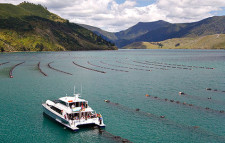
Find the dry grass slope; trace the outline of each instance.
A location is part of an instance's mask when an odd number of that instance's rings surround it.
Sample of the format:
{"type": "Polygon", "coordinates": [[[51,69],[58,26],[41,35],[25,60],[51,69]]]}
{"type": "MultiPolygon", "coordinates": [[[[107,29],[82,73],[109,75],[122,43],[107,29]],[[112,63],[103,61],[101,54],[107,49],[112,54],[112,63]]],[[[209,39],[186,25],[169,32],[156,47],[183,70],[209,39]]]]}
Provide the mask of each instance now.
{"type": "Polygon", "coordinates": [[[225,49],[225,34],[217,34],[213,35],[210,35],[192,38],[177,38],[169,39],[164,41],[158,42],[136,42],[131,44],[124,47],[122,48],[127,49],[225,49]],[[162,46],[159,45],[161,44],[162,46]]]}

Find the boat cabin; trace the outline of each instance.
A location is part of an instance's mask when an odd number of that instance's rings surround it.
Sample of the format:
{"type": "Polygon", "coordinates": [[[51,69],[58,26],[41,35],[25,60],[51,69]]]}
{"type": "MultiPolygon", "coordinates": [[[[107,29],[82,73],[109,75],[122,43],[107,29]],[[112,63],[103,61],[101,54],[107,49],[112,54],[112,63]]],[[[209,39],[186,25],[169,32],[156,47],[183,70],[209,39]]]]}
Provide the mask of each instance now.
{"type": "Polygon", "coordinates": [[[96,118],[97,116],[96,112],[95,114],[91,107],[88,106],[88,101],[81,99],[77,96],[73,97],[63,97],[58,99],[53,102],[57,105],[58,109],[56,107],[52,106],[51,108],[59,113],[70,120],[75,120],[86,119],[96,118]]]}
{"type": "Polygon", "coordinates": [[[67,107],[73,108],[76,107],[81,107],[88,108],[88,101],[87,101],[83,99],[71,97],[61,97],[63,98],[59,98],[58,103],[59,103],[67,107]]]}

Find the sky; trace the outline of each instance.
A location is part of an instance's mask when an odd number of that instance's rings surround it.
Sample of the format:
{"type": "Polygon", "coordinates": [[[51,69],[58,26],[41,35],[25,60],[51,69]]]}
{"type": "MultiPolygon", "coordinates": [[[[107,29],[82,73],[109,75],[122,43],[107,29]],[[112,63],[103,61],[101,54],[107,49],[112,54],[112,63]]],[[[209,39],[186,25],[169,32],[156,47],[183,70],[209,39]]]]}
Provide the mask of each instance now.
{"type": "MultiPolygon", "coordinates": [[[[97,27],[110,32],[117,32],[128,28],[140,22],[150,22],[160,20],[162,20],[173,23],[180,23],[193,22],[201,20],[208,17],[225,15],[225,0],[26,0],[26,1],[37,4],[40,4],[47,7],[49,11],[58,15],[65,19],[67,19],[71,22],[90,25],[97,27]]],[[[11,3],[17,5],[25,0],[0,0],[0,3],[11,3]]]]}

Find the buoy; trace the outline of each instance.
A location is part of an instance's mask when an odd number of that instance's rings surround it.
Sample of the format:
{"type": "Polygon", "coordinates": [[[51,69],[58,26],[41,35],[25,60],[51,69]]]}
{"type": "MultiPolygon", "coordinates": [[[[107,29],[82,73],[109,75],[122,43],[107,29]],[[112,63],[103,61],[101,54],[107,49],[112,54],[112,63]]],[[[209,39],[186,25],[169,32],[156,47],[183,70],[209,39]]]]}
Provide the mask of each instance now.
{"type": "Polygon", "coordinates": [[[158,98],[156,95],[154,98],[158,98]]]}
{"type": "Polygon", "coordinates": [[[214,91],[217,91],[217,89],[214,89],[214,91]]]}
{"type": "Polygon", "coordinates": [[[192,104],[189,104],[189,106],[192,106],[192,104]]]}
{"type": "Polygon", "coordinates": [[[207,110],[210,108],[208,107],[204,108],[207,110]]]}
{"type": "Polygon", "coordinates": [[[222,110],[220,110],[220,113],[224,113],[224,111],[222,110]]]}
{"type": "Polygon", "coordinates": [[[105,102],[110,103],[110,100],[104,100],[105,102]]]}
{"type": "Polygon", "coordinates": [[[181,102],[177,101],[175,102],[178,104],[181,102]]]}
{"type": "Polygon", "coordinates": [[[186,102],[183,102],[184,105],[186,105],[186,102]]]}
{"type": "Polygon", "coordinates": [[[199,126],[194,126],[194,128],[199,128],[199,126]]]}
{"type": "Polygon", "coordinates": [[[167,97],[165,100],[166,101],[168,101],[167,97]]]}
{"type": "Polygon", "coordinates": [[[211,90],[211,88],[206,88],[206,90],[211,90]]]}
{"type": "Polygon", "coordinates": [[[10,78],[13,78],[12,74],[11,76],[10,74],[10,78]]]}
{"type": "Polygon", "coordinates": [[[160,116],[160,118],[165,118],[165,116],[160,116]]]}
{"type": "Polygon", "coordinates": [[[127,139],[123,139],[122,141],[123,143],[127,143],[129,141],[127,139]]]}
{"type": "Polygon", "coordinates": [[[208,97],[208,99],[211,99],[211,97],[208,97]]]}
{"type": "Polygon", "coordinates": [[[179,92],[179,95],[184,95],[184,92],[179,92]]]}
{"type": "Polygon", "coordinates": [[[174,100],[170,100],[170,102],[174,102],[174,100]]]}
{"type": "Polygon", "coordinates": [[[114,136],[115,139],[121,139],[121,137],[119,136],[114,136]]]}
{"type": "Polygon", "coordinates": [[[148,97],[151,95],[147,94],[144,96],[148,97]]]}
{"type": "Polygon", "coordinates": [[[141,109],[137,108],[136,111],[139,111],[141,109]]]}

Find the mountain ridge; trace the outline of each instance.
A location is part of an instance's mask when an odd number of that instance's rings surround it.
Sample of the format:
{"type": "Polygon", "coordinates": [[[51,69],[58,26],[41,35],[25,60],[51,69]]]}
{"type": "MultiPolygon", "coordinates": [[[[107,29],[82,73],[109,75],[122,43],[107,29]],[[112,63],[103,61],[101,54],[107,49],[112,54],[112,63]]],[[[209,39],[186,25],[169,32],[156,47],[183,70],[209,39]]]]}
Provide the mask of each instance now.
{"type": "MultiPolygon", "coordinates": [[[[117,37],[113,39],[110,40],[113,42],[120,48],[121,48],[134,42],[139,42],[143,41],[148,42],[156,42],[163,41],[169,39],[175,38],[194,37],[204,36],[208,35],[219,34],[224,34],[225,32],[225,16],[213,16],[196,22],[186,23],[170,23],[162,20],[151,22],[140,22],[133,26],[125,30],[118,32],[112,33],[117,37]],[[128,33],[134,33],[137,35],[132,35],[128,33]],[[144,23],[145,25],[142,24],[144,23]],[[161,24],[156,24],[159,23],[161,24]]],[[[109,39],[111,38],[106,36],[108,35],[104,35],[101,31],[97,34],[101,33],[104,38],[104,36],[109,39]]]]}
{"type": "Polygon", "coordinates": [[[103,39],[91,31],[84,28],[76,24],[71,23],[67,20],[60,17],[48,11],[46,7],[26,2],[24,2],[18,5],[6,4],[0,4],[0,48],[2,52],[4,51],[8,52],[17,51],[63,51],[70,50],[74,51],[79,50],[114,50],[118,49],[110,42],[103,39]]]}

